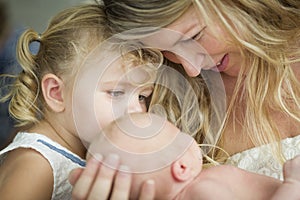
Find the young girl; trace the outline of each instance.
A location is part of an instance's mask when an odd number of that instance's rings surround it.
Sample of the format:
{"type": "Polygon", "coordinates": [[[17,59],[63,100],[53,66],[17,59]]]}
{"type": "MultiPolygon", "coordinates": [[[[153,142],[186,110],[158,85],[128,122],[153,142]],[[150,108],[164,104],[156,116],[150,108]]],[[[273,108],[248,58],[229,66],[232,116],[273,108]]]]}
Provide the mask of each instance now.
{"type": "MultiPolygon", "coordinates": [[[[19,199],[71,199],[71,186],[67,179],[71,169],[85,166],[86,145],[92,140],[93,136],[88,133],[81,132],[83,127],[97,127],[91,133],[96,134],[99,129],[123,114],[129,112],[143,112],[147,111],[146,98],[152,94],[153,78],[157,66],[149,63],[155,62],[159,64],[161,59],[160,53],[147,50],[139,50],[131,45],[121,44],[113,44],[110,49],[98,44],[110,44],[106,40],[111,34],[101,5],[87,4],[67,9],[61,12],[53,18],[45,32],[40,34],[30,29],[26,30],[20,38],[17,50],[18,58],[23,70],[17,77],[8,94],[1,101],[11,98],[9,109],[12,116],[18,121],[18,125],[22,131],[17,134],[12,143],[0,152],[0,191],[2,200],[19,199]],[[40,42],[39,52],[34,56],[30,51],[29,46],[32,41],[40,42]],[[98,71],[96,85],[87,84],[89,80],[89,72],[94,70],[98,71]],[[85,91],[85,86],[87,89],[95,87],[92,96],[85,91]],[[90,116],[88,111],[90,107],[95,108],[95,114],[90,116]],[[94,105],[89,104],[88,98],[92,98],[94,105]],[[96,120],[96,125],[92,123],[96,120]]],[[[110,161],[116,163],[118,158],[112,155],[110,161]]]]}

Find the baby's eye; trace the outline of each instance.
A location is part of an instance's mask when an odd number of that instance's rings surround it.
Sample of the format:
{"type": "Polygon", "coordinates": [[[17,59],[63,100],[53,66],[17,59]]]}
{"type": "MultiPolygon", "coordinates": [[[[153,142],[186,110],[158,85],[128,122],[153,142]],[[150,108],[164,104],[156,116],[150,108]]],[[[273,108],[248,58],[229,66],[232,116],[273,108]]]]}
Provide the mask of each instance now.
{"type": "Polygon", "coordinates": [[[111,91],[107,91],[108,95],[110,95],[112,97],[119,97],[125,94],[125,92],[121,91],[113,90],[109,90],[111,91]]]}

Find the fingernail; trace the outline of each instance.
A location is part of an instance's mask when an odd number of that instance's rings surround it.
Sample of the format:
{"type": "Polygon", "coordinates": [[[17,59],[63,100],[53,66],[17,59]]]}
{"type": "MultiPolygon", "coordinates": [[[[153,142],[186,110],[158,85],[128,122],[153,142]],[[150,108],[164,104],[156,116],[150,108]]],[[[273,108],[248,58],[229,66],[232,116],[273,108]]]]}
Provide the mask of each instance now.
{"type": "Polygon", "coordinates": [[[131,172],[129,167],[125,165],[120,165],[119,170],[119,171],[129,173],[131,172]]]}
{"type": "Polygon", "coordinates": [[[93,155],[93,158],[99,162],[103,160],[103,156],[101,154],[97,153],[93,155]]]}
{"type": "Polygon", "coordinates": [[[149,185],[154,185],[154,180],[150,179],[151,180],[147,180],[146,183],[149,185]]]}
{"type": "Polygon", "coordinates": [[[113,168],[116,169],[117,165],[118,167],[119,161],[119,156],[116,154],[111,154],[107,157],[106,162],[106,163],[108,166],[113,168]]]}

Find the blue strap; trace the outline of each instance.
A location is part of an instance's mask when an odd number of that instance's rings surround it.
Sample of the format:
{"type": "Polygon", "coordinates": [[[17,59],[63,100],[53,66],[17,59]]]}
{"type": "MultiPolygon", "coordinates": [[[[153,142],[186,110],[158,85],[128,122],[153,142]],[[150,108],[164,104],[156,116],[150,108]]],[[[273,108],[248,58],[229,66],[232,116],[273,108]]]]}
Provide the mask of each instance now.
{"type": "Polygon", "coordinates": [[[86,162],[77,157],[76,157],[73,155],[69,153],[62,149],[60,149],[54,146],[43,140],[39,139],[36,141],[39,142],[45,145],[50,148],[50,149],[55,151],[67,158],[71,160],[73,162],[83,167],[87,166],[86,165],[86,162]]]}

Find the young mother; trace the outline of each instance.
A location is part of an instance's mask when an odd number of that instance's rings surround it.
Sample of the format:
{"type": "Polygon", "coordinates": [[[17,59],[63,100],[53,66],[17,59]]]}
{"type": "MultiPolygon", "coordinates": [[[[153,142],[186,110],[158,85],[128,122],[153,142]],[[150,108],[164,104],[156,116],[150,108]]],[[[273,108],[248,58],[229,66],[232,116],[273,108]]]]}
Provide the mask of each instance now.
{"type": "MultiPolygon", "coordinates": [[[[220,71],[224,84],[228,103],[226,117],[218,145],[228,152],[231,156],[227,162],[244,169],[282,179],[281,167],[284,160],[289,159],[300,153],[300,33],[300,0],[271,0],[267,1],[261,0],[254,1],[250,0],[166,0],[162,1],[152,0],[104,0],[107,15],[113,29],[117,33],[138,28],[152,27],[165,28],[182,34],[186,37],[167,37],[156,33],[157,38],[141,41],[148,45],[157,40],[162,40],[173,51],[164,51],[165,57],[173,62],[181,63],[188,76],[198,76],[202,69],[216,68],[220,71]],[[197,59],[197,54],[189,45],[189,40],[194,40],[204,48],[211,57],[214,63],[210,66],[203,67],[202,59],[197,59]],[[183,52],[180,56],[177,52],[183,52]]],[[[144,35],[134,32],[136,37],[144,38],[144,35]]]]}
{"type": "MultiPolygon", "coordinates": [[[[226,122],[218,145],[224,149],[232,156],[230,160],[236,165],[247,170],[262,173],[280,178],[281,169],[277,169],[277,164],[300,153],[300,123],[300,4],[299,0],[272,0],[268,1],[260,0],[256,1],[248,0],[231,1],[215,0],[166,0],[162,1],[150,0],[104,0],[107,16],[116,33],[146,27],[162,27],[179,32],[188,37],[165,37],[164,43],[175,52],[189,52],[180,56],[169,51],[164,53],[165,57],[174,62],[181,63],[188,75],[197,77],[203,64],[196,59],[196,52],[190,51],[188,38],[193,39],[206,50],[215,63],[206,69],[216,67],[220,71],[225,87],[228,104],[226,122]],[[260,145],[276,142],[271,148],[265,148],[260,145]]],[[[144,41],[149,45],[165,35],[157,34],[144,41]]]]}

